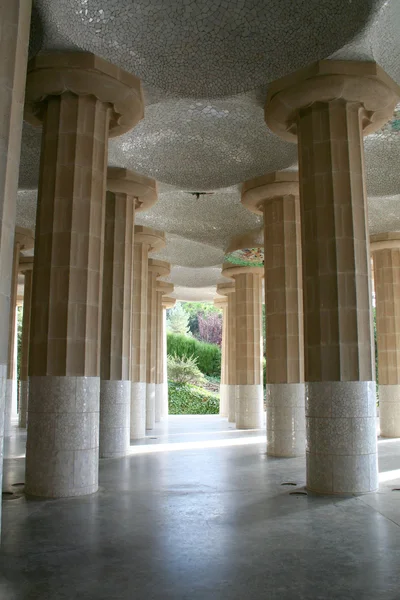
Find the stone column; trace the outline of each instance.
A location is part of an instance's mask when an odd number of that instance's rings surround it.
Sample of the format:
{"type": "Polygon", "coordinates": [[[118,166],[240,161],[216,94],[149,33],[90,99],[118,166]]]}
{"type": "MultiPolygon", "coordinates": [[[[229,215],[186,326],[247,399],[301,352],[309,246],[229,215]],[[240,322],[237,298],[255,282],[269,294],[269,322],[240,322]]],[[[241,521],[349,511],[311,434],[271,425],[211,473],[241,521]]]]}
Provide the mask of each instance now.
{"type": "Polygon", "coordinates": [[[379,412],[381,436],[386,437],[400,437],[400,232],[395,232],[375,235],[371,236],[371,249],[373,260],[375,289],[378,362],[379,394],[379,412]]]}
{"type": "Polygon", "coordinates": [[[399,88],[374,62],[321,61],[270,85],[266,108],[266,121],[272,130],[285,139],[298,142],[303,272],[307,447],[307,487],[312,491],[325,494],[370,492],[378,487],[376,429],[376,406],[370,284],[370,261],[367,234],[367,216],[364,174],[363,136],[380,128],[392,115],[399,96],[399,88]]]}
{"type": "Polygon", "coordinates": [[[300,217],[298,174],[294,172],[276,172],[243,183],[242,203],[251,211],[264,216],[264,258],[267,356],[266,365],[267,393],[267,454],[280,457],[291,457],[305,455],[305,401],[304,378],[304,352],[302,290],[300,217]]]}
{"type": "Polygon", "coordinates": [[[159,323],[158,309],[161,304],[161,296],[159,297],[157,290],[157,278],[168,275],[170,271],[170,267],[168,263],[150,258],[148,264],[148,273],[147,320],[147,345],[146,368],[146,429],[150,430],[154,429],[156,420],[156,382],[157,360],[157,327],[159,323]]]}
{"type": "Polygon", "coordinates": [[[172,293],[174,289],[174,284],[162,281],[157,281],[157,330],[156,353],[156,370],[155,393],[155,422],[160,422],[164,416],[165,408],[164,364],[164,338],[165,334],[164,327],[164,319],[163,296],[172,293]]]}
{"type": "Polygon", "coordinates": [[[100,424],[99,439],[100,457],[119,457],[128,454],[130,443],[131,365],[131,353],[133,282],[134,227],[135,211],[143,210],[156,201],[157,195],[155,182],[125,169],[109,167],[107,174],[107,190],[104,253],[100,377],[100,424]]]}
{"type": "Polygon", "coordinates": [[[28,67],[26,114],[32,123],[43,123],[33,279],[29,375],[29,413],[26,464],[26,490],[28,494],[46,497],[66,497],[94,493],[98,487],[101,294],[102,286],[106,172],[108,138],[131,129],[144,114],[140,83],[137,78],[88,53],[57,53],[37,56],[28,67]]]}
{"type": "Polygon", "coordinates": [[[0,128],[1,153],[0,218],[0,487],[2,482],[3,452],[4,418],[8,355],[11,278],[16,211],[21,140],[23,116],[26,72],[31,12],[31,0],[15,0],[11,2],[3,2],[0,6],[0,53],[2,57],[2,66],[0,94],[0,111],[2,118],[0,128]]]}
{"type": "Polygon", "coordinates": [[[163,401],[163,407],[162,414],[163,418],[167,418],[169,413],[169,400],[168,383],[167,360],[167,332],[166,313],[167,309],[173,308],[176,303],[176,299],[167,296],[163,296],[162,304],[163,310],[163,330],[162,334],[163,338],[163,401]]]}
{"type": "Polygon", "coordinates": [[[17,305],[18,275],[19,271],[20,255],[21,250],[32,250],[34,243],[34,238],[31,230],[19,227],[15,227],[15,231],[11,290],[10,301],[10,312],[8,350],[7,381],[6,384],[4,434],[7,438],[11,433],[12,421],[17,419],[17,399],[18,393],[17,370],[17,313],[16,315],[17,305]]]}
{"type": "Polygon", "coordinates": [[[31,316],[31,305],[32,293],[33,257],[27,258],[20,258],[20,270],[24,275],[24,287],[23,310],[22,332],[21,351],[20,378],[19,416],[19,427],[27,428],[28,404],[28,388],[29,347],[31,316]]]}
{"type": "Polygon", "coordinates": [[[131,354],[131,415],[130,419],[131,439],[139,439],[145,437],[146,421],[147,361],[147,330],[148,308],[148,258],[149,252],[155,252],[165,247],[165,237],[163,232],[140,226],[135,226],[134,240],[133,285],[132,341],[131,354]]]}
{"type": "Polygon", "coordinates": [[[262,362],[262,287],[263,267],[249,267],[225,266],[221,275],[234,279],[235,283],[236,329],[236,425],[237,429],[250,429],[262,427],[263,422],[263,385],[262,362]]]}
{"type": "Polygon", "coordinates": [[[225,395],[225,399],[228,422],[235,423],[236,417],[236,310],[235,287],[234,283],[217,284],[217,294],[227,297],[226,328],[226,337],[227,357],[225,377],[226,382],[225,395]]]}
{"type": "Polygon", "coordinates": [[[17,297],[18,279],[20,248],[20,244],[15,234],[12,273],[9,316],[8,339],[8,351],[7,374],[5,397],[4,428],[4,437],[10,437],[12,430],[12,414],[17,398],[17,387],[15,363],[16,359],[15,351],[16,337],[16,315],[17,297]]]}
{"type": "Polygon", "coordinates": [[[228,298],[215,297],[214,301],[214,305],[222,310],[222,333],[221,356],[221,369],[220,392],[220,406],[219,413],[221,417],[228,417],[228,406],[229,402],[227,394],[227,386],[229,365],[228,364],[228,348],[227,344],[228,328],[227,320],[228,318],[228,298]]]}

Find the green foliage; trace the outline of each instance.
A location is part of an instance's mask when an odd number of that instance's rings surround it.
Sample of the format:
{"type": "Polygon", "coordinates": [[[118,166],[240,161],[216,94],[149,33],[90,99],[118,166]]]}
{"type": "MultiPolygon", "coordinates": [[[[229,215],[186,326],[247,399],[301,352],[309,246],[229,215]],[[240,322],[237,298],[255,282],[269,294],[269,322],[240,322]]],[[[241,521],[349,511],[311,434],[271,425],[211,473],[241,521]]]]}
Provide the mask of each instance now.
{"type": "Polygon", "coordinates": [[[167,354],[182,357],[194,356],[197,360],[197,365],[201,372],[206,375],[215,376],[219,377],[221,370],[221,350],[219,346],[198,341],[199,340],[182,335],[176,335],[168,332],[167,339],[167,354]]]}
{"type": "Polygon", "coordinates": [[[204,380],[204,376],[197,365],[197,358],[193,356],[179,356],[174,354],[167,356],[167,365],[168,379],[176,383],[184,384],[185,383],[199,383],[204,380]]]}
{"type": "Polygon", "coordinates": [[[213,304],[208,302],[183,302],[182,305],[183,309],[185,310],[189,317],[189,327],[191,332],[193,336],[198,336],[199,332],[198,315],[202,314],[206,316],[213,313],[221,313],[221,310],[213,304]]]}
{"type": "Polygon", "coordinates": [[[216,394],[190,384],[180,384],[169,382],[168,386],[169,396],[169,414],[175,415],[182,414],[219,414],[219,396],[216,394]]]}
{"type": "Polygon", "coordinates": [[[178,302],[175,307],[168,311],[167,320],[167,331],[171,333],[178,334],[185,336],[190,335],[189,322],[189,317],[186,311],[182,308],[182,303],[178,302]]]}

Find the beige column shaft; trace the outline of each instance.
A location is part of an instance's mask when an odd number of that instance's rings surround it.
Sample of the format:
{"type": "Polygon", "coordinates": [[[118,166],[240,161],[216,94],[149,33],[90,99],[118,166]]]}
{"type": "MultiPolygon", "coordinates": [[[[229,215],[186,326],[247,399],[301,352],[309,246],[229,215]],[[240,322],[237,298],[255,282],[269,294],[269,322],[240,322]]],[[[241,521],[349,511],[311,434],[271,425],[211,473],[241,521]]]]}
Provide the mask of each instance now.
{"type": "Polygon", "coordinates": [[[174,307],[176,303],[176,299],[167,296],[163,296],[162,305],[163,311],[163,329],[162,334],[163,356],[163,387],[162,414],[163,418],[167,418],[169,413],[169,405],[168,382],[167,355],[167,309],[174,307]]]}
{"type": "Polygon", "coordinates": [[[232,277],[235,282],[235,314],[236,370],[235,374],[236,394],[235,420],[237,429],[257,428],[262,426],[263,416],[263,389],[262,366],[262,283],[263,269],[258,267],[228,267],[223,270],[224,277],[232,277]]]}
{"type": "Polygon", "coordinates": [[[98,486],[100,359],[100,339],[106,172],[109,129],[114,136],[132,127],[142,116],[140,84],[136,78],[86,52],[37,56],[28,68],[26,114],[32,123],[43,122],[32,300],[32,317],[29,370],[29,413],[26,468],[26,489],[30,494],[47,497],[77,496],[94,492],[98,486]],[[118,114],[113,108],[119,97],[118,114]]]}
{"type": "Polygon", "coordinates": [[[151,270],[148,275],[147,310],[147,343],[146,366],[146,380],[147,384],[146,401],[146,429],[150,430],[155,428],[155,394],[156,372],[157,327],[157,293],[156,289],[157,283],[157,273],[151,270]]]}
{"type": "Polygon", "coordinates": [[[400,232],[384,234],[371,236],[371,248],[373,259],[376,308],[376,318],[378,361],[379,399],[380,432],[383,437],[400,437],[400,232]]]}
{"type": "Polygon", "coordinates": [[[288,457],[303,455],[305,451],[305,404],[304,381],[304,352],[300,216],[298,174],[293,172],[275,172],[244,183],[242,194],[242,203],[250,210],[264,216],[264,263],[265,285],[266,340],[267,424],[267,454],[275,456],[288,457]]]}
{"type": "Polygon", "coordinates": [[[228,418],[228,422],[235,423],[236,415],[236,311],[235,288],[234,282],[217,285],[217,293],[222,296],[226,297],[226,323],[226,351],[225,374],[225,393],[222,387],[221,393],[225,394],[225,411],[228,418]]]}
{"type": "Polygon", "coordinates": [[[146,425],[147,387],[148,327],[148,298],[149,276],[148,266],[149,262],[149,253],[161,249],[165,244],[165,236],[162,232],[141,226],[135,226],[135,234],[133,272],[134,281],[133,286],[132,339],[131,362],[131,439],[139,439],[145,436],[146,425]]]}
{"type": "Polygon", "coordinates": [[[229,377],[228,350],[228,299],[226,298],[217,297],[213,300],[215,305],[222,310],[222,332],[221,355],[221,368],[220,391],[220,405],[219,414],[223,417],[228,417],[229,407],[229,402],[227,385],[229,377]]]}
{"type": "Polygon", "coordinates": [[[157,330],[156,353],[156,366],[155,389],[155,422],[160,422],[164,416],[167,416],[168,412],[168,408],[165,404],[164,367],[164,353],[166,349],[164,341],[164,338],[166,334],[164,327],[164,296],[173,292],[174,284],[162,281],[157,281],[157,330]]]}
{"type": "Polygon", "coordinates": [[[147,388],[146,395],[146,429],[154,429],[156,417],[160,418],[161,407],[160,406],[160,392],[157,382],[157,357],[159,342],[159,338],[157,329],[160,324],[159,314],[161,310],[161,303],[162,293],[160,296],[157,290],[158,285],[157,278],[168,274],[170,270],[168,262],[149,259],[149,266],[147,306],[147,341],[146,374],[147,388]],[[159,402],[155,401],[158,396],[159,402]]]}
{"type": "Polygon", "coordinates": [[[324,493],[360,493],[374,490],[378,487],[377,470],[376,419],[370,287],[370,262],[367,238],[367,214],[364,178],[363,135],[380,127],[391,116],[398,99],[398,87],[373,63],[322,61],[302,71],[277,82],[270,87],[266,110],[267,122],[275,132],[288,139],[298,138],[303,264],[305,360],[307,437],[307,486],[314,491],[324,493]]]}
{"type": "Polygon", "coordinates": [[[131,337],[133,244],[135,209],[135,199],[124,193],[108,191],[106,199],[105,236],[104,245],[104,264],[102,310],[100,384],[100,424],[99,439],[100,457],[113,457],[124,456],[128,451],[130,443],[130,396],[131,392],[130,371],[130,359],[131,337]]]}
{"type": "Polygon", "coordinates": [[[32,286],[32,279],[33,275],[31,262],[30,269],[24,271],[24,288],[23,311],[22,332],[21,353],[20,376],[19,418],[19,426],[25,428],[27,427],[28,405],[28,378],[29,356],[29,344],[30,336],[31,314],[32,286]]]}
{"type": "Polygon", "coordinates": [[[5,398],[4,431],[4,436],[7,437],[11,435],[12,421],[12,416],[15,412],[14,408],[17,401],[17,382],[15,377],[16,367],[16,346],[16,332],[17,322],[16,317],[17,297],[18,279],[20,251],[21,247],[20,243],[16,240],[14,245],[11,286],[8,337],[8,351],[7,374],[5,398]]]}
{"type": "Polygon", "coordinates": [[[155,407],[155,422],[160,422],[162,418],[163,383],[163,379],[164,375],[163,370],[163,310],[162,303],[163,291],[157,291],[157,313],[156,334],[157,338],[156,343],[156,367],[155,382],[156,386],[155,399],[156,402],[155,407]]]}
{"type": "Polygon", "coordinates": [[[140,242],[135,242],[134,247],[133,272],[133,298],[132,333],[131,378],[132,383],[131,390],[131,430],[130,435],[131,439],[139,439],[145,436],[146,414],[146,367],[147,345],[147,305],[148,283],[148,252],[149,248],[148,244],[140,242]]]}

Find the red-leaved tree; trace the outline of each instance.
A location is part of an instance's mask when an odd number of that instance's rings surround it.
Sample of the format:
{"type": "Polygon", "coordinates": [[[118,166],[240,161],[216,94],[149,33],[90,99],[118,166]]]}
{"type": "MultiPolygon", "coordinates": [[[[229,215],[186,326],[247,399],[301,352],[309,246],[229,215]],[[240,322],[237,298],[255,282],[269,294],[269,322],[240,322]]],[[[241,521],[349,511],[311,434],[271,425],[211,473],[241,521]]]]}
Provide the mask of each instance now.
{"type": "Polygon", "coordinates": [[[199,313],[198,316],[198,325],[199,329],[198,340],[214,344],[221,346],[222,340],[222,318],[221,314],[217,313],[210,313],[206,315],[199,313]]]}

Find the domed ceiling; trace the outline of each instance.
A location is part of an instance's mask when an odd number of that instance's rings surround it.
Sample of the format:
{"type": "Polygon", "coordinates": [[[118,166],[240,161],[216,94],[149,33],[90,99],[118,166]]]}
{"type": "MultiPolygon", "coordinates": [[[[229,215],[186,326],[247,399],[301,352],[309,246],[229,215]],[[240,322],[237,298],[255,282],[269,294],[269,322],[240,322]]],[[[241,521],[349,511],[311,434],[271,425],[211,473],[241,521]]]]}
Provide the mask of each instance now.
{"type": "MultiPolygon", "coordinates": [[[[54,50],[89,50],[141,77],[145,100],[145,118],[131,131],[109,142],[109,164],[129,168],[159,181],[159,201],[147,212],[139,213],[135,222],[166,231],[167,247],[156,256],[173,264],[169,279],[175,283],[175,296],[184,299],[212,299],[220,274],[224,254],[232,238],[260,228],[261,219],[244,208],[240,202],[240,183],[273,170],[297,167],[297,147],[273,136],[265,125],[263,109],[269,82],[317,59],[330,58],[376,61],[400,84],[400,1],[393,0],[165,0],[34,0],[29,55],[54,50]]],[[[400,112],[400,106],[390,123],[364,141],[371,233],[400,229],[400,174],[398,157],[400,148],[400,112]]],[[[18,225],[34,228],[40,151],[41,131],[24,123],[17,214],[18,225]]]]}

